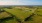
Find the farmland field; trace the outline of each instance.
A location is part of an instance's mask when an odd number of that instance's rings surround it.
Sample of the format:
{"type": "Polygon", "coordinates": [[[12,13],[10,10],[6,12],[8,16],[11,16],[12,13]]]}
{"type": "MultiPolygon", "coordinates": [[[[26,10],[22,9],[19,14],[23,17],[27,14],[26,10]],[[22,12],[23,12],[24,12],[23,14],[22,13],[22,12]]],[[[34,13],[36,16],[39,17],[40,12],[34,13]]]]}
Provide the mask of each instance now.
{"type": "Polygon", "coordinates": [[[0,7],[0,23],[42,23],[42,6],[32,6],[34,7],[28,6],[16,6],[6,7],[2,6],[4,7],[0,7]]]}

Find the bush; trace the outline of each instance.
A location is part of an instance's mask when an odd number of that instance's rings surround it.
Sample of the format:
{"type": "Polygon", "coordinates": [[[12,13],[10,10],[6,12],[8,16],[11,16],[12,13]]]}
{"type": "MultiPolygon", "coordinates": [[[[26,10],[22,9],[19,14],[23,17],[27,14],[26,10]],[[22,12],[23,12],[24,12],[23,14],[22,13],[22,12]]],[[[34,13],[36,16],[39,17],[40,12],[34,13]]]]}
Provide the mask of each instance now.
{"type": "Polygon", "coordinates": [[[1,18],[0,21],[0,23],[7,21],[12,20],[14,19],[13,15],[12,17],[1,18]]]}
{"type": "Polygon", "coordinates": [[[34,19],[31,17],[35,15],[33,12],[32,15],[28,16],[30,17],[25,18],[24,22],[25,21],[32,21],[34,19]]]}
{"type": "Polygon", "coordinates": [[[6,10],[0,9],[0,13],[5,11],[6,10]]]}

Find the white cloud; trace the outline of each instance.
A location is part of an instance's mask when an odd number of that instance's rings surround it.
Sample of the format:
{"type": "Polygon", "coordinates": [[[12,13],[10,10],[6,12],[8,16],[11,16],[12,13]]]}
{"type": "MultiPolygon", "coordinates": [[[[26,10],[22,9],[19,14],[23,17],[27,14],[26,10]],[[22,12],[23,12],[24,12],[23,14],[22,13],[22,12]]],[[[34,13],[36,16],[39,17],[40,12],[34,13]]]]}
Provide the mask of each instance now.
{"type": "Polygon", "coordinates": [[[42,2],[33,1],[29,0],[0,0],[0,5],[42,5],[42,2]]]}
{"type": "Polygon", "coordinates": [[[0,1],[0,5],[24,5],[24,3],[22,3],[16,0],[12,1],[0,1]]]}

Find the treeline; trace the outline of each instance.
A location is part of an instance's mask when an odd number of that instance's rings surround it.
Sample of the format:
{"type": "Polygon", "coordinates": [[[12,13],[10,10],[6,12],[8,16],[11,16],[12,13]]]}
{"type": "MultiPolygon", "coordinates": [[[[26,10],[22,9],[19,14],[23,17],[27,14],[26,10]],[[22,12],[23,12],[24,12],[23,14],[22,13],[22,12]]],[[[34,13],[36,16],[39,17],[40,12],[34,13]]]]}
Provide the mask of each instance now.
{"type": "Polygon", "coordinates": [[[16,21],[19,21],[17,22],[22,23],[20,19],[14,15],[6,11],[3,12],[5,12],[9,14],[10,14],[11,17],[2,18],[0,19],[0,23],[2,23],[6,21],[13,20],[11,19],[16,19],[16,21]]]}
{"type": "Polygon", "coordinates": [[[25,18],[24,22],[25,21],[32,21],[34,19],[31,17],[35,15],[33,12],[29,17],[25,18]]]}

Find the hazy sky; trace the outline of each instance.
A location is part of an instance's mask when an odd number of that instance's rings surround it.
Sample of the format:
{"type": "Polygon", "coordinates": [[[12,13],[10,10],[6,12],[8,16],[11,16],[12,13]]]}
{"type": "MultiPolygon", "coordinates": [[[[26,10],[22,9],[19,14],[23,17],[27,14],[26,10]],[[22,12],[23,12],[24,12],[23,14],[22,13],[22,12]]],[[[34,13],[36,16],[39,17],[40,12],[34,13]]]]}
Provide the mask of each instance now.
{"type": "Polygon", "coordinates": [[[42,5],[42,0],[0,0],[0,5],[42,5]]]}

